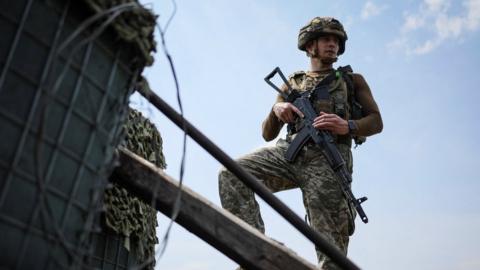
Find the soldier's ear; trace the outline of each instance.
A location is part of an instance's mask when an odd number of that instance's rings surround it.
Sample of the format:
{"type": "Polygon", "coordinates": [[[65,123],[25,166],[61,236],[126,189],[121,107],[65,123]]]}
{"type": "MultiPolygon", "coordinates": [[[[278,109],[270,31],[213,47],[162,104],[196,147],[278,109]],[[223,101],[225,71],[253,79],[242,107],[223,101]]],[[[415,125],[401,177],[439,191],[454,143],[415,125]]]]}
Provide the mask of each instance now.
{"type": "Polygon", "coordinates": [[[306,55],[309,57],[316,56],[317,52],[317,48],[316,43],[317,45],[317,40],[312,40],[308,42],[305,47],[306,55]]]}

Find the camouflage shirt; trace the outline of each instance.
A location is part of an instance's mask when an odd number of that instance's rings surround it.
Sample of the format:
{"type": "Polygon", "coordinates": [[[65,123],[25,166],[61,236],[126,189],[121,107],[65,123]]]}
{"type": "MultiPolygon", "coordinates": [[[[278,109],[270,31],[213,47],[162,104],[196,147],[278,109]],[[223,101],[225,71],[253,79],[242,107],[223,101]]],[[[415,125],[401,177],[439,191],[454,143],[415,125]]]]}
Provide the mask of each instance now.
{"type": "MultiPolygon", "coordinates": [[[[363,118],[355,120],[358,129],[355,135],[366,136],[370,136],[382,131],[383,125],[380,112],[369,87],[363,76],[357,73],[351,73],[354,86],[355,97],[362,107],[363,118]]],[[[289,77],[289,82],[293,88],[302,91],[310,90],[321,80],[331,73],[333,69],[314,72],[296,72],[289,77]]],[[[327,104],[318,102],[314,105],[317,111],[323,111],[329,113],[335,113],[335,103],[339,103],[337,99],[346,100],[347,90],[345,80],[337,79],[332,82],[329,88],[331,99],[327,104]]],[[[262,125],[262,134],[265,140],[268,141],[275,139],[278,135],[284,123],[277,118],[272,109],[262,125]]],[[[348,119],[350,118],[348,105],[346,102],[345,107],[346,114],[343,118],[348,119]]],[[[275,104],[279,102],[284,102],[283,96],[278,95],[275,104]]],[[[286,85],[281,88],[286,92],[286,85]]]]}

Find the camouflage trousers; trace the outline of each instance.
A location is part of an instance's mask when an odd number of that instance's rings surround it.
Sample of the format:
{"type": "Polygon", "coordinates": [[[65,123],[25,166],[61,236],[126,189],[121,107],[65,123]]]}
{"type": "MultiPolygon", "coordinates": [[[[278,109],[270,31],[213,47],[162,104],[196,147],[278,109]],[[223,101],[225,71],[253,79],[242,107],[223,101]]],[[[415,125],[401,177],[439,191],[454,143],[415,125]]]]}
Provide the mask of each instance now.
{"type": "MultiPolygon", "coordinates": [[[[241,166],[257,178],[269,189],[274,192],[296,188],[301,188],[304,204],[310,224],[316,230],[346,255],[349,241],[349,235],[353,234],[355,213],[345,199],[335,175],[325,159],[319,147],[315,145],[306,145],[301,151],[294,162],[290,163],[284,158],[284,154],[289,144],[283,140],[279,140],[275,146],[262,148],[240,158],[237,161],[241,166]]],[[[226,209],[263,233],[265,232],[264,223],[261,216],[259,207],[252,190],[247,187],[230,172],[224,168],[219,172],[219,190],[222,207],[226,209]]],[[[332,261],[317,249],[318,262],[321,269],[339,269],[332,261]]],[[[352,168],[352,157],[350,147],[339,143],[338,147],[351,172],[352,168]]]]}

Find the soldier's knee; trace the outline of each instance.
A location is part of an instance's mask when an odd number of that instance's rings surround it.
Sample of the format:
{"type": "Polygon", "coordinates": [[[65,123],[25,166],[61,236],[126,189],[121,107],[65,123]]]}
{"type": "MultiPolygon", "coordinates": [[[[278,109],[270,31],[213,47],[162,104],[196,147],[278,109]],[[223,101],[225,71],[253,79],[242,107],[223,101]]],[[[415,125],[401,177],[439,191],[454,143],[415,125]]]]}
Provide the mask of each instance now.
{"type": "Polygon", "coordinates": [[[235,190],[238,192],[239,190],[243,190],[246,186],[244,185],[242,181],[231,172],[225,168],[222,167],[219,172],[218,178],[219,182],[219,189],[221,193],[223,192],[235,190]]]}
{"type": "Polygon", "coordinates": [[[219,182],[223,182],[226,180],[224,179],[230,178],[228,177],[232,174],[224,167],[222,167],[219,171],[218,176],[219,182]]]}
{"type": "Polygon", "coordinates": [[[218,174],[219,188],[221,188],[225,186],[226,185],[230,185],[231,183],[231,179],[234,178],[233,174],[224,167],[222,167],[219,172],[218,174]]]}

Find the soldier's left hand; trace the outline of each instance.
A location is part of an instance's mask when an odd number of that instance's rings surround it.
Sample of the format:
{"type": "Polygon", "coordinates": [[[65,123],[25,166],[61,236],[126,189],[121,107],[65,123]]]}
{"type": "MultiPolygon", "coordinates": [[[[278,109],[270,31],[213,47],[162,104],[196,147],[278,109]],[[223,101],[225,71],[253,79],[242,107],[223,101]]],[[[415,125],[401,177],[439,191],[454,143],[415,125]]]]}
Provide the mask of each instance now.
{"type": "Polygon", "coordinates": [[[316,129],[320,129],[327,130],[333,133],[333,134],[344,135],[348,133],[349,132],[348,123],[345,119],[343,119],[337,115],[335,114],[329,114],[324,112],[320,112],[320,115],[315,118],[313,124],[313,125],[316,129]]]}

